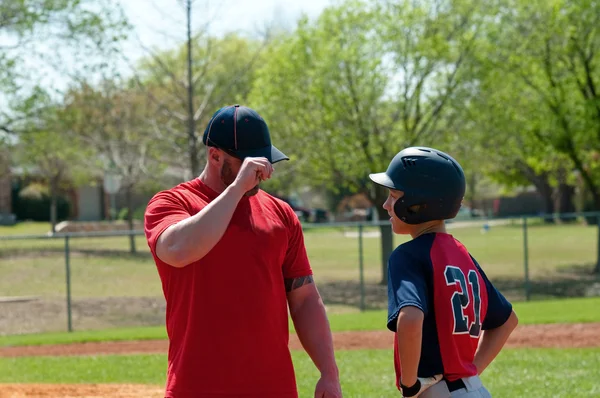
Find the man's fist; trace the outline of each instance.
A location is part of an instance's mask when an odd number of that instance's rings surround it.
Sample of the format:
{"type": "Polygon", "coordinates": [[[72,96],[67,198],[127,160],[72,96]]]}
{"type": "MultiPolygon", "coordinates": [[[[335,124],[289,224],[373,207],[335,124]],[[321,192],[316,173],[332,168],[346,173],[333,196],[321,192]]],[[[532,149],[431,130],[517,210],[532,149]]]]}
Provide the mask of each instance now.
{"type": "Polygon", "coordinates": [[[245,192],[252,190],[259,184],[261,180],[265,180],[270,178],[273,171],[273,167],[269,161],[265,157],[255,158],[248,157],[244,159],[236,178],[233,183],[235,185],[245,192]]]}

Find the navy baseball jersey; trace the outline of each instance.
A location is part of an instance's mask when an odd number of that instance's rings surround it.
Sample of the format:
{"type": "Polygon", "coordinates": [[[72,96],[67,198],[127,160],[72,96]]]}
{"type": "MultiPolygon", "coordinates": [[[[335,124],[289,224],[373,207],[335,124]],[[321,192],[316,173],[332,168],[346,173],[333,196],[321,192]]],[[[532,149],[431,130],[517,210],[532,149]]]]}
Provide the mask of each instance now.
{"type": "MultiPolygon", "coordinates": [[[[450,234],[442,233],[427,233],[397,247],[390,257],[388,264],[388,315],[387,328],[396,333],[397,318],[401,309],[406,306],[414,306],[422,310],[424,314],[421,354],[418,371],[418,377],[430,377],[436,374],[442,374],[450,381],[478,374],[473,361],[482,330],[492,329],[502,325],[509,318],[513,307],[491,283],[479,265],[463,245],[450,234]]],[[[400,372],[397,338],[394,338],[394,358],[397,384],[399,388],[400,372]]]]}

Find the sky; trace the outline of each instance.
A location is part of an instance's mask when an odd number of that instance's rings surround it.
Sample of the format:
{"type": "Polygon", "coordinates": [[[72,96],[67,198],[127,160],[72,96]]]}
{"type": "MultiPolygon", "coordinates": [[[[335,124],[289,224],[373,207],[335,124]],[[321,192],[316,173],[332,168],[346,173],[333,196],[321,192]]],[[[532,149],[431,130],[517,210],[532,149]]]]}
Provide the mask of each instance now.
{"type": "MultiPolygon", "coordinates": [[[[268,23],[275,21],[293,24],[296,19],[301,13],[305,13],[312,17],[316,16],[331,2],[327,0],[304,0],[300,1],[268,0],[194,0],[193,5],[194,13],[192,19],[194,28],[198,28],[210,21],[209,30],[215,34],[222,34],[229,31],[238,31],[251,33],[268,23]]],[[[176,40],[183,40],[185,33],[185,15],[181,0],[120,0],[127,16],[133,25],[138,36],[146,45],[163,47],[172,43],[176,40]]]]}
{"type": "MultiPolygon", "coordinates": [[[[300,1],[270,0],[193,0],[192,29],[196,32],[206,27],[213,35],[221,35],[228,32],[235,31],[250,35],[257,34],[266,26],[274,23],[293,28],[298,17],[303,13],[315,19],[325,7],[335,0],[304,0],[300,1]]],[[[137,59],[148,54],[148,49],[161,49],[172,48],[183,43],[186,35],[185,11],[183,7],[184,0],[114,0],[119,2],[133,30],[128,41],[123,46],[130,64],[124,62],[120,64],[119,69],[126,76],[137,59]]],[[[56,89],[58,93],[65,89],[69,81],[68,70],[78,70],[86,64],[69,56],[69,51],[57,51],[51,42],[31,45],[37,48],[31,57],[24,57],[22,66],[28,78],[20,83],[26,93],[31,86],[38,84],[51,89],[56,89]]],[[[0,92],[0,106],[6,108],[7,100],[0,92]]]]}
{"type": "MultiPolygon", "coordinates": [[[[198,31],[207,27],[210,32],[216,35],[221,35],[228,32],[235,31],[250,35],[257,34],[266,26],[274,23],[293,28],[298,17],[304,13],[312,18],[317,17],[326,6],[331,4],[331,0],[211,0],[193,0],[192,30],[198,31]]],[[[146,54],[144,48],[161,49],[172,47],[184,41],[186,33],[185,10],[183,4],[186,0],[119,0],[128,19],[134,29],[132,36],[125,46],[127,52],[130,57],[135,59],[146,54]]]]}

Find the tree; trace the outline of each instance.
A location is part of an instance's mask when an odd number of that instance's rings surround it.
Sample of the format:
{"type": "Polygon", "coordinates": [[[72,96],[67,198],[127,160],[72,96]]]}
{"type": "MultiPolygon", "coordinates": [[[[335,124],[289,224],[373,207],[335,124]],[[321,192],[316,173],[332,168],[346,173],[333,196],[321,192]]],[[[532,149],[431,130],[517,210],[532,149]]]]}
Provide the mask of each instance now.
{"type": "MultiPolygon", "coordinates": [[[[42,178],[49,186],[51,232],[56,233],[57,217],[57,202],[59,193],[65,186],[81,180],[86,177],[86,170],[79,167],[90,153],[85,148],[76,146],[63,131],[59,105],[51,101],[48,94],[38,89],[30,100],[36,104],[42,110],[36,119],[29,119],[20,126],[27,133],[20,136],[16,148],[17,161],[27,172],[42,178]]],[[[24,105],[29,109],[29,105],[24,105]]]]}
{"type": "MultiPolygon", "coordinates": [[[[245,102],[257,63],[261,56],[261,51],[269,35],[268,30],[263,39],[246,38],[233,33],[220,37],[213,36],[209,30],[211,19],[209,15],[206,23],[196,27],[193,20],[195,5],[195,0],[183,0],[179,2],[184,9],[185,37],[181,46],[171,50],[159,52],[145,48],[149,55],[137,63],[134,69],[135,80],[139,86],[144,88],[157,111],[154,120],[158,139],[169,144],[165,149],[165,153],[170,155],[165,161],[172,165],[186,169],[191,177],[200,175],[203,152],[199,150],[198,137],[205,124],[216,110],[224,105],[245,102]]],[[[205,13],[210,14],[208,7],[205,13]]]]}
{"type": "Polygon", "coordinates": [[[504,76],[517,76],[533,99],[542,106],[535,112],[540,116],[531,133],[543,147],[550,148],[569,159],[573,169],[579,172],[592,197],[595,208],[600,210],[600,167],[593,157],[600,149],[600,64],[597,59],[600,48],[600,3],[593,1],[582,1],[560,0],[552,2],[538,1],[526,3],[515,0],[503,1],[494,34],[494,50],[489,55],[501,73],[500,78],[504,76]]]}
{"type": "Polygon", "coordinates": [[[65,79],[83,73],[91,73],[97,65],[107,63],[110,55],[117,51],[119,42],[123,39],[128,26],[120,11],[119,4],[112,0],[32,0],[24,1],[0,0],[0,89],[0,94],[10,105],[0,110],[0,139],[18,147],[18,153],[25,165],[36,165],[48,180],[52,193],[52,227],[54,231],[56,220],[56,191],[62,179],[73,177],[71,171],[76,170],[71,163],[77,154],[68,141],[64,141],[57,117],[57,96],[53,84],[42,84],[40,70],[52,70],[65,79]],[[83,64],[78,62],[68,62],[69,56],[85,58],[82,69],[76,70],[83,64]],[[25,60],[34,63],[36,68],[27,68],[25,60]],[[66,65],[72,65],[75,69],[69,69],[66,65]]]}
{"type": "MultiPolygon", "coordinates": [[[[519,139],[529,143],[529,149],[522,154],[528,156],[529,165],[548,174],[550,181],[558,187],[560,209],[569,211],[574,205],[567,198],[572,196],[572,180],[576,179],[575,172],[581,178],[593,204],[588,209],[600,210],[600,164],[598,157],[600,150],[600,100],[598,89],[600,82],[600,64],[597,59],[600,46],[600,3],[586,0],[577,2],[569,0],[523,2],[518,0],[500,0],[495,18],[491,19],[486,32],[489,45],[485,53],[488,58],[488,72],[483,76],[497,80],[496,89],[508,83],[512,86],[513,99],[504,103],[507,107],[506,112],[516,116],[522,123],[519,139]]],[[[600,273],[600,252],[594,272],[600,273]]]]}
{"type": "MultiPolygon", "coordinates": [[[[374,3],[351,1],[326,9],[315,23],[302,19],[294,34],[284,38],[271,47],[264,66],[259,72],[252,101],[265,115],[282,146],[288,146],[291,157],[304,160],[299,166],[308,184],[328,186],[334,192],[341,188],[366,194],[377,209],[380,219],[388,219],[387,213],[382,207],[388,192],[374,186],[368,179],[368,173],[385,170],[392,157],[403,147],[415,145],[431,145],[442,140],[445,131],[456,122],[448,104],[465,78],[462,69],[470,57],[480,18],[477,1],[436,1],[429,2],[385,1],[374,3]]],[[[382,282],[386,282],[387,259],[393,248],[391,225],[381,226],[382,238],[382,282]]]]}
{"type": "MultiPolygon", "coordinates": [[[[533,133],[546,114],[538,111],[542,105],[530,91],[517,78],[509,76],[498,77],[498,72],[483,55],[479,60],[471,65],[472,76],[477,85],[466,106],[453,105],[464,114],[460,132],[452,135],[458,141],[454,144],[461,159],[471,163],[467,168],[476,169],[508,188],[513,188],[534,185],[544,201],[544,213],[551,214],[555,213],[555,188],[562,186],[564,192],[567,181],[564,177],[564,164],[570,162],[565,156],[557,153],[550,146],[540,143],[533,133]]],[[[566,208],[572,203],[572,195],[561,200],[561,205],[566,208]]],[[[485,46],[476,54],[486,54],[485,46]]]]}
{"type": "MultiPolygon", "coordinates": [[[[70,51],[72,56],[76,52],[87,57],[85,68],[90,68],[93,64],[93,57],[99,55],[104,56],[116,50],[118,44],[123,37],[128,27],[118,3],[112,0],[32,0],[24,1],[0,0],[0,35],[4,39],[0,45],[0,93],[12,93],[20,91],[35,69],[22,67],[25,56],[30,59],[37,57],[36,70],[50,65],[61,68],[61,72],[65,72],[66,63],[63,57],[70,51]]],[[[106,61],[95,59],[101,63],[106,61]]]]}
{"type": "MultiPolygon", "coordinates": [[[[129,87],[115,79],[105,79],[96,87],[87,82],[82,82],[68,92],[61,117],[72,140],[82,147],[90,148],[96,156],[88,157],[87,168],[109,171],[109,165],[114,166],[121,179],[121,185],[125,193],[127,205],[127,217],[130,231],[134,229],[133,220],[133,194],[135,189],[146,178],[155,178],[165,169],[158,160],[160,151],[159,144],[151,133],[153,126],[149,123],[153,111],[146,93],[134,87],[129,87]]],[[[134,236],[130,235],[130,252],[136,253],[134,236]]]]}

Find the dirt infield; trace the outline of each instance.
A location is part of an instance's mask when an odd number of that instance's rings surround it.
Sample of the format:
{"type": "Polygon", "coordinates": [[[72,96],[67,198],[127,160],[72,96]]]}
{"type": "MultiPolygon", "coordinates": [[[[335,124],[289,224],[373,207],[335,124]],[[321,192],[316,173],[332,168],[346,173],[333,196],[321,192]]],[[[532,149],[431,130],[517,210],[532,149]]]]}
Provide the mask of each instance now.
{"type": "MultiPolygon", "coordinates": [[[[564,324],[530,325],[519,326],[508,341],[507,346],[515,348],[534,347],[543,348],[600,347],[600,323],[587,323],[585,324],[564,324]]],[[[86,355],[119,354],[167,353],[168,344],[167,340],[147,340],[143,341],[99,342],[52,345],[12,347],[0,347],[0,357],[37,356],[86,355]]],[[[334,332],[334,344],[336,350],[374,349],[390,349],[394,338],[390,331],[356,331],[352,332],[334,332]]],[[[303,349],[296,335],[292,334],[290,338],[290,348],[294,350],[303,349]]]]}
{"type": "Polygon", "coordinates": [[[113,385],[103,384],[42,384],[0,384],[0,398],[70,398],[102,398],[106,397],[115,398],[160,398],[164,397],[164,388],[159,386],[155,386],[124,384],[113,385]]]}
{"type": "MultiPolygon", "coordinates": [[[[103,397],[126,398],[156,398],[163,397],[163,387],[142,385],[70,384],[2,384],[0,388],[0,398],[45,398],[50,397],[77,398],[98,398],[103,397]]],[[[519,326],[508,341],[507,346],[515,348],[536,347],[543,348],[600,347],[600,323],[590,323],[586,324],[559,324],[519,326]]],[[[0,357],[82,355],[158,353],[165,354],[168,347],[167,340],[149,340],[147,341],[135,341],[92,343],[19,347],[0,347],[0,357]]],[[[363,332],[334,332],[334,343],[336,350],[375,349],[391,349],[393,336],[389,331],[367,331],[363,332]]],[[[303,349],[296,335],[292,334],[290,338],[290,349],[295,350],[303,349]]]]}

